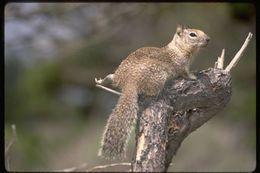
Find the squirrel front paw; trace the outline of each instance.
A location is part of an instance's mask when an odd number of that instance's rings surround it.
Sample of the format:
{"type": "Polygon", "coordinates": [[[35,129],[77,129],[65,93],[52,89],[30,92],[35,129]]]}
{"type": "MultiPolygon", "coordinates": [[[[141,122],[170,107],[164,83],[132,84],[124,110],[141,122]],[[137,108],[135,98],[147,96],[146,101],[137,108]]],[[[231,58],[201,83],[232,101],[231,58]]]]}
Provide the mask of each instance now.
{"type": "Polygon", "coordinates": [[[194,74],[186,72],[184,73],[182,73],[181,76],[187,79],[189,79],[196,80],[197,78],[194,74]]]}
{"type": "Polygon", "coordinates": [[[103,85],[111,84],[114,80],[114,74],[111,74],[107,75],[104,79],[98,78],[100,79],[95,78],[95,80],[96,84],[103,85]]]}
{"type": "Polygon", "coordinates": [[[98,84],[102,84],[103,80],[104,79],[98,78],[100,79],[95,78],[95,82],[98,84]]]}
{"type": "Polygon", "coordinates": [[[188,78],[195,80],[198,78],[194,75],[195,74],[190,73],[188,74],[188,78]]]}

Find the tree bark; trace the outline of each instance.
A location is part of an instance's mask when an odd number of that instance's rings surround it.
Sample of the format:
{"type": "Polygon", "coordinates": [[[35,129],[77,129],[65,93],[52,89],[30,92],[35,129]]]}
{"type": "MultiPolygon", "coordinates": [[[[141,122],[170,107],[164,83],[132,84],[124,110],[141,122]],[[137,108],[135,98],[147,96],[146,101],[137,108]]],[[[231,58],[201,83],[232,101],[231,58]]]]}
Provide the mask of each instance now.
{"type": "Polygon", "coordinates": [[[136,132],[136,148],[132,165],[132,171],[139,172],[149,171],[150,172],[154,171],[159,172],[167,171],[173,157],[176,153],[182,142],[188,135],[206,122],[211,118],[228,103],[231,97],[231,74],[222,69],[211,68],[194,74],[197,78],[196,80],[180,78],[167,82],[159,96],[155,97],[139,96],[139,109],[136,132]]]}

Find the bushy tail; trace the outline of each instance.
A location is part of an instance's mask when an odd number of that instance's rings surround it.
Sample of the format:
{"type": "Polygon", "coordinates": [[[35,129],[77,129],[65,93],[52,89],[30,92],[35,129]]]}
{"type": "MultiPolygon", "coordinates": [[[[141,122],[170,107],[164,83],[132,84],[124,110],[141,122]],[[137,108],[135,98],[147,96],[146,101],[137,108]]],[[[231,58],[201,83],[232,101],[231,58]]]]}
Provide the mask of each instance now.
{"type": "Polygon", "coordinates": [[[119,158],[125,155],[125,150],[128,139],[134,122],[136,120],[138,109],[138,95],[136,90],[137,89],[128,87],[122,90],[122,93],[116,106],[109,118],[106,126],[104,131],[103,138],[101,143],[101,147],[99,151],[98,155],[103,157],[112,159],[117,158],[119,158]]]}

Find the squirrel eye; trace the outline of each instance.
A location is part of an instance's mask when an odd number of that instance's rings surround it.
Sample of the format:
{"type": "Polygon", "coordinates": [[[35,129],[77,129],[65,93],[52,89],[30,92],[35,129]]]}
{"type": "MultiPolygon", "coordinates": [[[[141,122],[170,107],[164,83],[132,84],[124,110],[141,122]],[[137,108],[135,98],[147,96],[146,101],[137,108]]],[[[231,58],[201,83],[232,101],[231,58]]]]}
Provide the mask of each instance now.
{"type": "Polygon", "coordinates": [[[192,37],[196,37],[197,35],[196,34],[192,32],[193,33],[188,34],[192,37]]]}

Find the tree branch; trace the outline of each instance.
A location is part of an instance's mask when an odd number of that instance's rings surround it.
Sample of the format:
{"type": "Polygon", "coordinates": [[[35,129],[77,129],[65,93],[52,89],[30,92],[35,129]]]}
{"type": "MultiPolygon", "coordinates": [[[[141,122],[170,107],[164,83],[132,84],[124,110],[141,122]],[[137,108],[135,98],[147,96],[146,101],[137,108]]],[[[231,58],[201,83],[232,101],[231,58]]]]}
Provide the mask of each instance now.
{"type": "Polygon", "coordinates": [[[5,155],[7,155],[9,153],[10,149],[16,140],[17,138],[16,130],[16,126],[13,124],[11,125],[13,137],[12,138],[5,149],[5,155]]]}
{"type": "Polygon", "coordinates": [[[96,84],[96,87],[101,88],[107,91],[120,96],[121,94],[121,93],[112,89],[99,84],[96,84]]]}
{"type": "Polygon", "coordinates": [[[229,72],[229,70],[230,72],[232,68],[235,67],[242,55],[245,49],[249,43],[253,35],[250,31],[244,43],[240,49],[230,63],[226,68],[225,71],[229,72]]]}
{"type": "Polygon", "coordinates": [[[5,154],[6,162],[7,170],[10,170],[10,158],[9,156],[10,150],[14,143],[17,139],[16,127],[15,124],[13,124],[11,125],[12,131],[12,136],[13,134],[12,138],[8,144],[5,148],[5,154]]]}
{"type": "Polygon", "coordinates": [[[101,88],[109,92],[119,95],[121,95],[121,93],[110,88],[104,86],[104,85],[111,84],[113,83],[114,79],[114,74],[110,74],[108,75],[103,79],[100,78],[100,79],[95,78],[96,86],[97,87],[101,88]]]}
{"type": "Polygon", "coordinates": [[[72,171],[76,172],[74,171],[80,171],[84,168],[86,168],[87,164],[88,163],[83,163],[79,166],[73,167],[60,170],[54,170],[54,172],[74,172],[72,171]]]}
{"type": "Polygon", "coordinates": [[[141,96],[139,99],[139,118],[137,122],[136,137],[136,155],[134,159],[133,170],[134,172],[155,171],[161,172],[167,170],[173,156],[174,156],[182,142],[190,133],[198,128],[211,118],[221,109],[227,104],[231,96],[231,76],[227,73],[223,73],[223,70],[213,68],[197,73],[196,72],[197,81],[180,78],[168,82],[164,89],[158,97],[151,97],[141,96]]]}
{"type": "MultiPolygon", "coordinates": [[[[167,171],[173,157],[179,148],[182,142],[188,135],[201,126],[214,116],[220,110],[224,108],[231,98],[232,86],[231,87],[232,82],[230,74],[230,70],[235,67],[252,37],[252,33],[249,33],[247,38],[242,46],[225,70],[223,70],[224,64],[225,49],[223,49],[221,55],[216,62],[214,67],[200,72],[195,73],[197,80],[178,78],[167,82],[163,90],[158,97],[148,97],[143,95],[139,96],[139,108],[136,132],[136,148],[132,163],[132,171],[138,172],[151,171],[155,171],[160,172],[167,171]]],[[[107,78],[98,80],[100,86],[104,80],[107,78]]]]}
{"type": "Polygon", "coordinates": [[[90,169],[86,170],[86,172],[92,172],[94,170],[99,169],[103,169],[116,166],[131,166],[131,163],[114,163],[112,164],[102,165],[96,166],[90,169]]]}

